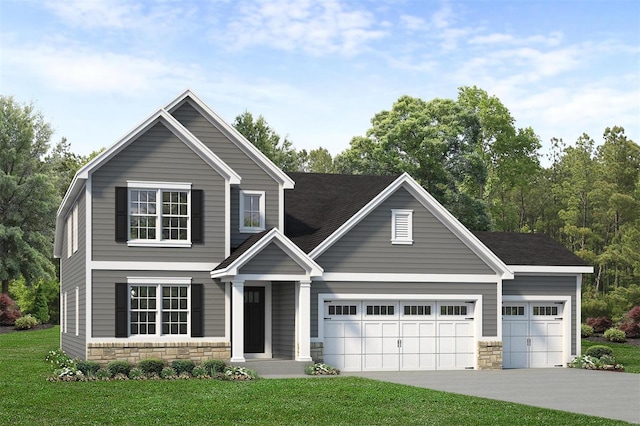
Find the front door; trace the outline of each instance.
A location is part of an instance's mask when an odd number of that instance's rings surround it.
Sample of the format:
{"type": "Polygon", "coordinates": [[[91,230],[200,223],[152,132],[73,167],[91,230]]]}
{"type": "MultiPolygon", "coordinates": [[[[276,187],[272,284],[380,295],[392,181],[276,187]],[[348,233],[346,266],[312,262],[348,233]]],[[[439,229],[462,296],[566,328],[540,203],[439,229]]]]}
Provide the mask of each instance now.
{"type": "Polygon", "coordinates": [[[244,348],[245,353],[265,353],[265,287],[244,287],[244,348]]]}

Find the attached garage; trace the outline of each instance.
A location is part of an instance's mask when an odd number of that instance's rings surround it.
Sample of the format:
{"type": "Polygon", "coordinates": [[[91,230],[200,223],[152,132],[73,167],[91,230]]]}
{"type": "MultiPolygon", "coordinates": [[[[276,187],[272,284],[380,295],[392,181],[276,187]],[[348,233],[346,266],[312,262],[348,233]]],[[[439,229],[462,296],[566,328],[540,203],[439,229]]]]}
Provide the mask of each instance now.
{"type": "Polygon", "coordinates": [[[379,371],[473,369],[475,364],[476,322],[474,315],[475,302],[455,300],[364,300],[341,300],[324,302],[324,361],[344,371],[379,371]]]}

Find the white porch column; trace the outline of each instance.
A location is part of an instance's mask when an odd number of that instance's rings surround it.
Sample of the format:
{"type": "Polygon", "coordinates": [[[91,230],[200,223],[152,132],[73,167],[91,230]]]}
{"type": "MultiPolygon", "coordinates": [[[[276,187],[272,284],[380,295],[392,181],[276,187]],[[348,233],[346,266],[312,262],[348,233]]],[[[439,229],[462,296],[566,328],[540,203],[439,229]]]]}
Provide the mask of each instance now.
{"type": "Polygon", "coordinates": [[[245,362],[244,353],[244,280],[233,280],[231,283],[231,294],[232,298],[231,309],[232,323],[231,362],[245,362]]]}
{"type": "Polygon", "coordinates": [[[308,362],[312,361],[310,354],[310,330],[311,282],[310,280],[296,282],[296,301],[297,313],[296,317],[297,321],[296,328],[296,341],[297,347],[296,360],[308,362]]]}

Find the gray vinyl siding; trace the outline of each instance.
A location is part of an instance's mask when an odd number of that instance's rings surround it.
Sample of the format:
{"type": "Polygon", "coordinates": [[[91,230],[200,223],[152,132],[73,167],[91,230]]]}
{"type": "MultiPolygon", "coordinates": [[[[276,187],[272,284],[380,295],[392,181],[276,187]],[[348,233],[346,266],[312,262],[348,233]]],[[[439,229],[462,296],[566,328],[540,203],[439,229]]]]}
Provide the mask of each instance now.
{"type": "Polygon", "coordinates": [[[93,296],[92,309],[92,319],[93,337],[100,338],[115,338],[115,283],[127,283],[127,277],[192,277],[192,284],[204,284],[204,318],[205,324],[204,329],[205,337],[225,337],[225,288],[223,284],[211,279],[209,272],[183,271],[111,271],[93,270],[92,275],[92,292],[93,296]]]}
{"type": "Polygon", "coordinates": [[[295,359],[295,283],[291,282],[272,282],[272,304],[273,308],[272,315],[272,352],[274,358],[295,359]]]}
{"type": "Polygon", "coordinates": [[[506,296],[571,296],[571,316],[572,320],[571,327],[571,351],[572,355],[576,355],[576,331],[577,333],[576,313],[578,309],[576,299],[576,276],[523,276],[517,275],[515,279],[503,282],[503,295],[506,296]]]}
{"type": "Polygon", "coordinates": [[[246,264],[240,268],[240,274],[304,274],[305,270],[301,267],[279,248],[275,243],[271,243],[266,247],[246,264]]]}
{"type": "Polygon", "coordinates": [[[102,261],[156,261],[221,262],[224,258],[225,226],[224,179],[163,125],[158,123],[92,174],[93,232],[93,260],[102,261]],[[204,244],[193,244],[191,248],[151,247],[127,247],[126,243],[115,243],[115,187],[127,187],[127,180],[186,183],[192,183],[192,189],[202,189],[204,193],[204,244]]]}
{"type": "Polygon", "coordinates": [[[316,259],[326,272],[375,273],[419,273],[442,274],[494,274],[495,272],[490,268],[474,253],[408,192],[404,188],[400,188],[324,253],[316,259]],[[391,209],[413,209],[413,245],[395,245],[391,243],[391,209]]]}
{"type": "Polygon", "coordinates": [[[440,294],[463,295],[482,295],[482,334],[486,337],[497,336],[497,285],[493,283],[405,283],[401,282],[387,283],[378,282],[374,283],[368,282],[319,282],[313,281],[311,287],[311,337],[318,337],[318,294],[322,293],[337,294],[415,294],[436,295],[440,294]]]}
{"type": "Polygon", "coordinates": [[[239,233],[239,190],[246,190],[265,191],[265,225],[266,229],[279,226],[279,185],[267,173],[197,111],[187,101],[171,114],[211,150],[237,173],[241,176],[242,180],[239,186],[233,185],[231,192],[231,247],[236,248],[252,234],[239,233]]]}
{"type": "MultiPolygon", "coordinates": [[[[61,348],[72,358],[85,359],[86,335],[86,305],[85,301],[86,289],[86,218],[86,197],[83,190],[77,201],[78,205],[78,250],[67,258],[67,236],[68,230],[65,223],[65,228],[60,264],[61,296],[67,293],[67,312],[66,316],[67,322],[67,334],[61,328],[61,348]],[[76,337],[76,302],[78,306],[78,334],[76,337]],[[77,301],[76,299],[76,286],[80,293],[77,301]]],[[[62,317],[60,322],[62,326],[62,317]]]]}

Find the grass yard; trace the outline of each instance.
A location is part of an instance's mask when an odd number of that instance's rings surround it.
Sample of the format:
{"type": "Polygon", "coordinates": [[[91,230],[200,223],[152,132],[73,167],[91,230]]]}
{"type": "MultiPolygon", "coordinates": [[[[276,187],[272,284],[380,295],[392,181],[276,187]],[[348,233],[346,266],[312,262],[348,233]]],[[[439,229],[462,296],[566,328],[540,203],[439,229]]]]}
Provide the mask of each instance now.
{"type": "Polygon", "coordinates": [[[361,424],[391,424],[520,425],[600,425],[625,424],[611,420],[429,390],[350,377],[295,379],[266,379],[249,382],[226,382],[211,380],[80,382],[47,382],[45,378],[49,372],[49,366],[43,361],[47,351],[58,347],[59,326],[51,329],[0,335],[0,423],[37,425],[76,424],[290,424],[318,425],[361,424]]]}
{"type": "Polygon", "coordinates": [[[626,372],[640,374],[640,346],[621,343],[605,342],[596,342],[582,339],[582,352],[583,355],[587,348],[596,345],[603,345],[612,348],[614,355],[616,361],[624,366],[626,372]]]}

